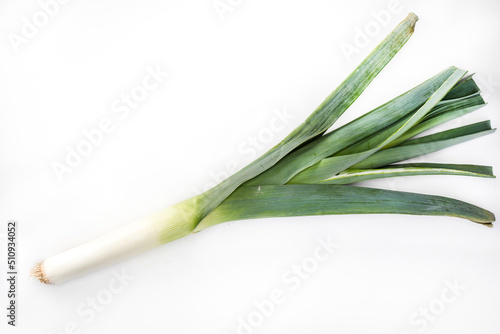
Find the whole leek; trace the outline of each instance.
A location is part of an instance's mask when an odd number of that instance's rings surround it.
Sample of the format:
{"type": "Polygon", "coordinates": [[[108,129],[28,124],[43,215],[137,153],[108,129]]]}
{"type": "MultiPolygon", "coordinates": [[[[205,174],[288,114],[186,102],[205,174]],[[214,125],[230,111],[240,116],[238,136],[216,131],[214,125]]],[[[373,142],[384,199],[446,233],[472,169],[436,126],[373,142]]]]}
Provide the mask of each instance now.
{"type": "Polygon", "coordinates": [[[493,177],[491,169],[485,166],[442,164],[438,165],[393,165],[393,163],[450,146],[492,132],[490,125],[484,123],[434,136],[428,140],[411,138],[423,131],[481,107],[484,103],[472,78],[464,77],[465,71],[451,67],[418,86],[346,125],[325,135],[325,133],[359,96],[412,35],[418,17],[411,12],[371,53],[309,117],[278,144],[252,163],[206,192],[169,207],[89,242],[48,258],[34,268],[33,275],[45,283],[58,284],[123,258],[182,237],[226,221],[264,217],[356,213],[389,213],[456,216],[487,225],[494,221],[493,214],[474,205],[442,197],[357,187],[346,184],[373,178],[415,175],[461,175],[481,177],[493,177]]]}

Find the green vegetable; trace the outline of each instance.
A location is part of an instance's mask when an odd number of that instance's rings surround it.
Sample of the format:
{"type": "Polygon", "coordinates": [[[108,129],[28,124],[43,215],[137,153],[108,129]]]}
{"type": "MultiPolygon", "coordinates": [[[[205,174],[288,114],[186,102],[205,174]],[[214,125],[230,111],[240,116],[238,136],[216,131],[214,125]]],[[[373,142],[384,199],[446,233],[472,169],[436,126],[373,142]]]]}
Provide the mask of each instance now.
{"type": "Polygon", "coordinates": [[[417,17],[411,13],[349,76],[309,117],[278,144],[253,162],[206,192],[167,208],[99,238],[50,257],[35,267],[33,274],[43,282],[57,284],[91,271],[115,260],[171,241],[226,221],[267,217],[286,217],[304,215],[387,213],[400,214],[449,216],[462,218],[490,226],[495,218],[491,212],[468,203],[444,197],[341,185],[377,178],[418,175],[457,175],[481,177],[494,177],[490,167],[484,166],[445,164],[417,164],[393,165],[393,163],[446,148],[493,132],[489,120],[415,139],[418,134],[484,106],[484,102],[472,77],[465,77],[466,71],[451,67],[405,93],[353,121],[326,134],[325,133],[360,95],[412,35],[417,17]]]}

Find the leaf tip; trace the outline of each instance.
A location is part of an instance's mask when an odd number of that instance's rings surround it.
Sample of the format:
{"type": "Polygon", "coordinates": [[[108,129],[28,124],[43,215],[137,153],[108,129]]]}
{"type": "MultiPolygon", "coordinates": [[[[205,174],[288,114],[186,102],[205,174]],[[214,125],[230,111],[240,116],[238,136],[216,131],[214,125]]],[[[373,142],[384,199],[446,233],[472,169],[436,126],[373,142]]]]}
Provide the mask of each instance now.
{"type": "Polygon", "coordinates": [[[417,21],[419,20],[418,16],[415,13],[411,12],[410,12],[405,20],[406,21],[408,21],[412,30],[413,31],[417,21]]]}
{"type": "Polygon", "coordinates": [[[491,211],[484,210],[484,215],[486,215],[479,220],[474,221],[492,229],[493,225],[492,223],[496,221],[496,217],[495,217],[494,213],[490,212],[491,211]]]}

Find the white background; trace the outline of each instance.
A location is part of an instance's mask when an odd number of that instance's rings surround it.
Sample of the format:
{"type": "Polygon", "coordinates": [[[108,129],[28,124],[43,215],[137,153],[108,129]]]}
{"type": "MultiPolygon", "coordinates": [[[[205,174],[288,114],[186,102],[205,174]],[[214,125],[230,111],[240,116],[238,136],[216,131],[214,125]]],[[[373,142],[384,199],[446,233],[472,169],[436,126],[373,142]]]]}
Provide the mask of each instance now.
{"type": "MultiPolygon", "coordinates": [[[[359,53],[347,58],[341,50],[342,43],[354,45],[356,31],[376,22],[372,13],[389,10],[389,1],[272,1],[254,0],[232,1],[232,10],[220,16],[209,1],[73,1],[63,5],[39,32],[15,50],[8,36],[21,33],[24,22],[42,9],[37,1],[0,1],[0,224],[2,231],[0,309],[5,310],[5,234],[7,219],[19,220],[19,293],[18,328],[8,328],[3,310],[0,328],[8,333],[237,333],[238,318],[247,319],[255,310],[254,302],[268,299],[274,288],[285,292],[285,299],[254,333],[483,333],[500,333],[500,231],[454,218],[415,217],[395,215],[337,216],[270,219],[224,224],[167,245],[60,286],[47,286],[28,278],[32,265],[48,256],[192,195],[211,182],[210,173],[223,172],[231,160],[242,166],[249,162],[249,136],[256,136],[269,127],[277,109],[295,116],[257,152],[261,155],[294,128],[326,97],[394,26],[412,10],[420,17],[414,36],[344,116],[339,125],[375,107],[452,65],[475,72],[490,105],[467,117],[445,125],[451,127],[488,119],[499,126],[500,71],[499,67],[500,3],[496,1],[398,1],[387,25],[379,24],[359,53]],[[60,183],[52,167],[53,161],[64,162],[67,146],[74,148],[84,137],[81,131],[95,129],[104,118],[111,118],[116,128],[60,183]],[[124,120],[112,111],[112,102],[142,82],[148,66],[170,72],[168,77],[124,120]],[[282,278],[292,266],[311,256],[320,239],[329,236],[340,245],[295,291],[282,278]],[[456,281],[466,288],[425,327],[410,322],[411,317],[438,300],[448,281],[456,281]],[[90,299],[105,295],[115,271],[123,271],[133,278],[90,320],[76,311],[90,299]]],[[[500,214],[500,188],[498,180],[445,176],[430,176],[373,181],[370,186],[450,196],[473,203],[500,214]]],[[[484,164],[500,168],[499,133],[423,157],[417,161],[484,164]]]]}

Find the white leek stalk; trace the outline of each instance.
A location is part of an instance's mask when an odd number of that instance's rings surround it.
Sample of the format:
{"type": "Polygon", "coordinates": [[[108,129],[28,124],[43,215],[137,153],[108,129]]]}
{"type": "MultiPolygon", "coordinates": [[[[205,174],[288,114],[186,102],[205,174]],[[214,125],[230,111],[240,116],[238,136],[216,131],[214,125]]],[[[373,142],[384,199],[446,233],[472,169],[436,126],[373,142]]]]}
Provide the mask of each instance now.
{"type": "Polygon", "coordinates": [[[55,255],[51,256],[34,268],[32,273],[44,283],[58,284],[77,277],[124,258],[134,255],[165,243],[185,236],[191,233],[194,226],[188,223],[193,220],[179,204],[159,211],[153,214],[101,236],[95,239],[55,255]]]}

